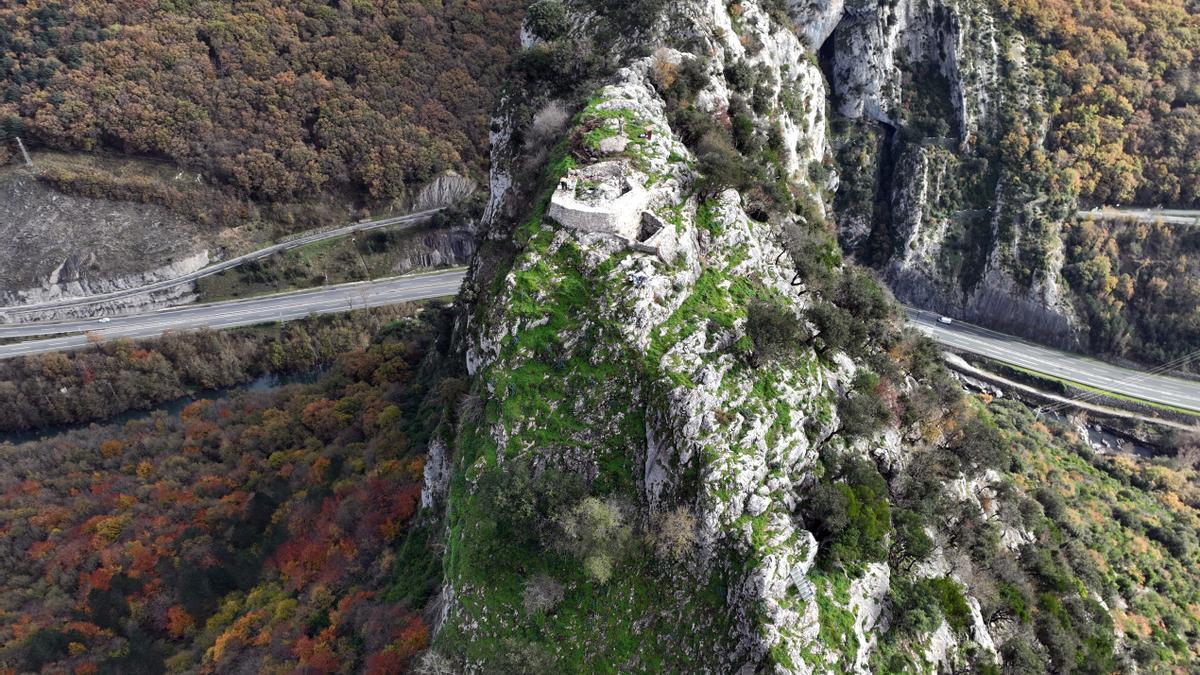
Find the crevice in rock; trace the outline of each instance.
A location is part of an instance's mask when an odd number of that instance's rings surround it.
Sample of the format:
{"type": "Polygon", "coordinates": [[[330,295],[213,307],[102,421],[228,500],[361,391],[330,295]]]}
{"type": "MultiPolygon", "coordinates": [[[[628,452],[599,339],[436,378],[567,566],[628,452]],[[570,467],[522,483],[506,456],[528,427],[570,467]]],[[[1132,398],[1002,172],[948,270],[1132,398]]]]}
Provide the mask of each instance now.
{"type": "Polygon", "coordinates": [[[817,62],[826,83],[829,101],[832,105],[832,108],[836,110],[839,103],[834,74],[834,61],[836,53],[836,40],[842,23],[839,23],[817,50],[817,62]]]}
{"type": "Polygon", "coordinates": [[[891,257],[894,247],[892,239],[892,205],[897,159],[900,153],[902,140],[897,136],[897,128],[888,122],[876,122],[877,127],[882,131],[883,137],[880,143],[877,183],[877,189],[872,209],[873,221],[872,233],[867,245],[868,263],[873,266],[881,266],[891,257]]]}

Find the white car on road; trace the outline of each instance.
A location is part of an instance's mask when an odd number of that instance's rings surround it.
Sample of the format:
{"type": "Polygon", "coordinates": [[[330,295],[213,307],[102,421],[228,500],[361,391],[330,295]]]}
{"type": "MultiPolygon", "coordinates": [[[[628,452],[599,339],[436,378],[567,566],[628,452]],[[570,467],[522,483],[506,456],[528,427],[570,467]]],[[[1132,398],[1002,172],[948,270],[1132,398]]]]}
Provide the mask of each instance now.
{"type": "Polygon", "coordinates": [[[942,324],[949,325],[953,323],[953,319],[949,317],[945,316],[940,316],[937,321],[942,324]]]}
{"type": "Polygon", "coordinates": [[[111,321],[111,318],[107,317],[103,317],[98,319],[99,324],[100,323],[107,323],[111,321]]]}

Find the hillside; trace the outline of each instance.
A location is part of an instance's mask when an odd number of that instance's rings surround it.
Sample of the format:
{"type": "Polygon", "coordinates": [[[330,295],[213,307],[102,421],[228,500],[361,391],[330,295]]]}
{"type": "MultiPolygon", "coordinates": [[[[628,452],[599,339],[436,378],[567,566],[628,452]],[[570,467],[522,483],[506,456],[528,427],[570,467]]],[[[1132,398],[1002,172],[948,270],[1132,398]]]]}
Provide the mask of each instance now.
{"type": "MultiPolygon", "coordinates": [[[[0,477],[0,577],[0,669],[22,672],[229,672],[232,667],[256,672],[307,667],[312,672],[336,673],[341,665],[374,673],[394,673],[428,643],[429,630],[418,613],[437,569],[426,548],[428,533],[414,524],[421,493],[422,449],[441,408],[440,397],[454,393],[454,381],[439,382],[437,371],[421,364],[437,351],[440,319],[433,313],[391,323],[365,348],[348,350],[318,384],[192,404],[176,416],[154,416],[121,426],[95,427],[16,447],[0,444],[5,470],[0,477]]],[[[163,355],[138,349],[124,357],[162,368],[163,355]]]]}
{"type": "MultiPolygon", "coordinates": [[[[167,389],[329,353],[348,348],[313,384],[195,404],[182,411],[0,449],[0,670],[65,672],[542,673],[1187,673],[1200,666],[1200,436],[1178,432],[1155,439],[1158,455],[1088,445],[1086,417],[1055,416],[952,375],[935,343],[906,325],[902,300],[1068,344],[1153,360],[1176,357],[1195,339],[1195,283],[1165,281],[1195,271],[1195,237],[1163,226],[1075,222],[1080,201],[1138,196],[1187,201],[1193,158],[1159,136],[1192,114],[1195,2],[1152,0],[1139,6],[949,0],[839,3],[798,0],[537,0],[523,15],[503,14],[520,48],[490,99],[487,205],[480,208],[469,273],[456,303],[387,323],[364,347],[361,324],[224,339],[165,340],[152,349],[119,342],[87,356],[45,356],[5,371],[37,381],[8,386],[7,406],[69,384],[101,396],[95,370],[132,372],[167,389]],[[1121,73],[1146,62],[1141,90],[1121,73]]],[[[263,283],[361,257],[349,248],[275,260],[245,272],[263,283]]],[[[423,11],[420,3],[307,7],[313,14],[373,25],[381,17],[423,11]]],[[[64,418],[36,403],[22,413],[28,424],[64,418]]],[[[99,404],[65,414],[90,420],[99,404]]]]}
{"type": "MultiPolygon", "coordinates": [[[[315,0],[183,3],[162,1],[109,3],[90,0],[63,0],[0,7],[0,81],[6,83],[0,98],[0,135],[21,135],[30,146],[93,152],[108,151],[170,159],[260,200],[286,200],[324,190],[351,192],[372,199],[390,199],[446,168],[476,174],[487,167],[488,120],[495,93],[516,45],[523,1],[480,1],[328,3],[315,0]]],[[[1,160],[15,150],[6,142],[1,160]]]]}
{"type": "MultiPolygon", "coordinates": [[[[0,249],[0,306],[91,294],[171,277],[299,231],[413,210],[426,187],[451,171],[478,179],[488,171],[490,112],[518,45],[525,0],[428,2],[119,2],[67,1],[10,4],[0,8],[0,170],[13,171],[22,164],[13,136],[21,137],[36,159],[27,176],[21,165],[20,192],[0,209],[14,243],[0,249]]],[[[473,213],[460,213],[421,241],[412,240],[379,256],[382,269],[407,271],[415,260],[464,260],[473,213]]],[[[156,302],[182,303],[198,296],[183,286],[156,302]]],[[[292,265],[285,272],[312,284],[312,271],[292,265]]],[[[231,295],[253,291],[256,284],[232,282],[231,295]]]]}
{"type": "MultiPolygon", "coordinates": [[[[1067,285],[1067,241],[1078,206],[1195,204],[1200,191],[1200,83],[1200,21],[1194,1],[1166,0],[1121,4],[970,0],[966,2],[882,3],[847,13],[820,48],[837,114],[832,121],[839,186],[837,195],[839,238],[849,253],[879,271],[902,302],[1065,347],[1100,347],[1088,334],[1093,320],[1076,306],[1108,303],[1102,291],[1067,285]]],[[[1187,353],[1200,348],[1193,335],[1175,330],[1162,350],[1135,350],[1124,354],[1157,366],[1165,353],[1187,353]]],[[[1166,339],[1147,333],[1136,340],[1166,339]]]]}
{"type": "Polygon", "coordinates": [[[1156,223],[1140,224],[1084,220],[1064,227],[1065,258],[1063,272],[1079,314],[1087,328],[1087,346],[1092,353],[1116,356],[1147,363],[1185,363],[1181,368],[1196,371],[1200,365],[1181,362],[1200,346],[1200,228],[1156,223]]]}
{"type": "MultiPolygon", "coordinates": [[[[798,17],[770,4],[696,1],[624,25],[625,40],[606,41],[612,16],[569,2],[576,30],[533,47],[547,52],[600,50],[624,68],[571,93],[581,104],[538,177],[520,170],[537,147],[526,140],[562,96],[562,80],[548,79],[534,112],[500,110],[503,163],[495,163],[491,231],[464,295],[474,301],[458,330],[471,383],[461,417],[430,446],[434,494],[444,501],[447,549],[434,653],[471,671],[581,672],[598,663],[633,672],[1102,672],[1191,666],[1196,656],[1194,505],[1191,461],[1157,468],[1095,457],[1069,429],[1046,427],[1021,405],[963,397],[927,342],[901,330],[899,308],[862,268],[837,254],[830,222],[841,215],[831,193],[837,181],[824,170],[841,139],[827,132],[827,88],[814,55],[791,29],[798,17]],[[1141,472],[1160,473],[1174,487],[1159,493],[1141,472]]],[[[848,64],[857,53],[835,36],[834,64],[848,64]]]]}
{"type": "Polygon", "coordinates": [[[134,285],[191,271],[207,264],[208,257],[201,227],[163,207],[96,199],[59,193],[31,176],[0,170],[0,283],[0,306],[52,299],[59,296],[103,292],[123,285],[134,285]]]}

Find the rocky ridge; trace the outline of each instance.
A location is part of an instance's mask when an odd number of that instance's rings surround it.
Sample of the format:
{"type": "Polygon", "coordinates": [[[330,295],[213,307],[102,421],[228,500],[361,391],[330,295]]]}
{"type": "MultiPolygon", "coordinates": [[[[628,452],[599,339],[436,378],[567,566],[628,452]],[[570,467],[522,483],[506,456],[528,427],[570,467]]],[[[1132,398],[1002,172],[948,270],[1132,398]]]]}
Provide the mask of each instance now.
{"type": "MultiPolygon", "coordinates": [[[[653,56],[633,59],[592,95],[548,165],[540,204],[530,212],[518,205],[523,187],[513,168],[521,163],[514,115],[502,111],[493,126],[497,157],[485,226],[491,241],[511,241],[514,250],[507,264],[485,254],[476,258],[464,296],[475,303],[458,328],[472,385],[471,412],[433,446],[423,504],[445,504],[449,526],[448,559],[437,638],[465,653],[469,670],[486,670],[489,654],[511,642],[525,612],[508,590],[530,566],[482,568],[470,561],[478,545],[479,483],[484,473],[527,464],[535,474],[557,469],[606,487],[618,508],[648,523],[682,507],[696,515],[694,548],[650,591],[642,577],[613,579],[608,593],[624,599],[609,614],[613,625],[592,627],[587,643],[555,641],[553,659],[605,659],[605,643],[629,632],[666,637],[672,648],[666,652],[650,642],[624,656],[630,670],[689,668],[722,672],[822,672],[832,668],[868,673],[873,631],[888,620],[881,608],[890,573],[886,564],[854,582],[848,594],[813,569],[818,543],[795,513],[818,478],[818,447],[903,462],[902,432],[894,428],[877,437],[851,442],[840,430],[838,405],[861,366],[843,354],[824,360],[809,346],[787,361],[756,367],[746,357],[748,304],[766,303],[800,323],[812,296],[796,279],[775,224],[753,219],[739,191],[727,189],[706,198],[694,190],[696,158],[679,139],[654,82],[654,70],[705,56],[710,83],[696,95],[696,105],[716,117],[729,110],[732,86],[724,74],[741,61],[762,69],[786,140],[783,167],[795,188],[826,210],[823,193],[836,186],[836,177],[816,181],[806,167],[829,157],[825,86],[811,49],[756,2],[740,2],[735,17],[721,1],[680,2],[658,30],[693,37],[693,48],[660,47],[653,56]],[[615,172],[645,189],[643,208],[675,230],[676,255],[669,263],[605,229],[554,221],[545,210],[550,192],[615,172]],[[854,629],[840,648],[824,639],[834,617],[849,614],[854,629]],[[709,583],[726,589],[715,596],[695,591],[709,583]],[[674,637],[688,630],[684,648],[674,637]]],[[[953,662],[963,643],[992,644],[980,621],[976,638],[943,625],[927,641],[925,668],[953,662]]],[[[540,630],[570,636],[575,609],[562,607],[540,630]]]]}

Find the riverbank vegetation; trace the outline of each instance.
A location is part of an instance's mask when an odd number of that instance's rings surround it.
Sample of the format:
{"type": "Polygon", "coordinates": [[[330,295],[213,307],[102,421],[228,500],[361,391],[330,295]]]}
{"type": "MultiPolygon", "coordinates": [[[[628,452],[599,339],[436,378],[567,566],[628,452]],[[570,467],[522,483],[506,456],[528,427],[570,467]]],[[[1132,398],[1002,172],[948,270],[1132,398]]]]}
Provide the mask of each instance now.
{"type": "Polygon", "coordinates": [[[91,348],[67,353],[57,352],[0,361],[0,432],[12,432],[99,421],[132,410],[143,410],[183,397],[196,390],[230,388],[250,381],[262,375],[309,371],[321,365],[332,363],[345,353],[365,348],[379,329],[391,321],[420,313],[417,305],[398,305],[389,307],[311,318],[294,322],[223,331],[205,331],[170,334],[158,339],[138,341],[124,339],[97,343],[91,348]]]}
{"type": "Polygon", "coordinates": [[[462,383],[438,370],[448,331],[440,313],[387,322],[367,344],[347,349],[318,383],[195,403],[176,416],[157,415],[118,427],[91,427],[37,443],[0,448],[0,560],[0,671],[109,672],[340,672],[403,673],[413,655],[426,647],[430,630],[420,614],[441,571],[424,527],[413,521],[419,505],[424,449],[445,407],[456,403],[462,383]]]}

